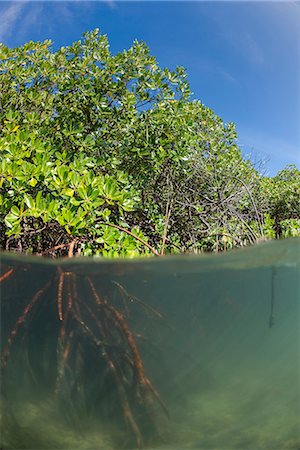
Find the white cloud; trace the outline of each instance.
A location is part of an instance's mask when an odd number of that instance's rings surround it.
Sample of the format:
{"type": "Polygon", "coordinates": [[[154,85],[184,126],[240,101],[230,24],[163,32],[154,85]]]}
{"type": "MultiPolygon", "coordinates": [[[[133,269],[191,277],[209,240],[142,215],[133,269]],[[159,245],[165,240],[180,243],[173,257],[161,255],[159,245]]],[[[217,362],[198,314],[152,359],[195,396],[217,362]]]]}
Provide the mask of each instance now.
{"type": "Polygon", "coordinates": [[[237,25],[230,30],[228,30],[222,23],[223,33],[223,39],[225,39],[231,47],[233,47],[240,55],[243,58],[249,63],[255,66],[259,66],[263,64],[265,60],[265,57],[262,49],[254,38],[247,30],[243,30],[240,25],[237,25]]]}
{"type": "MultiPolygon", "coordinates": [[[[237,20],[232,14],[233,2],[228,2],[229,9],[223,7],[220,9],[210,7],[206,10],[201,7],[201,13],[207,16],[215,25],[216,32],[226,45],[235,51],[241,59],[247,60],[250,65],[259,66],[263,64],[265,60],[265,56],[254,35],[248,31],[247,27],[249,27],[245,21],[237,20]]],[[[241,5],[244,1],[236,1],[237,5],[237,13],[242,17],[242,12],[241,5]]],[[[246,4],[249,8],[251,1],[246,4]]],[[[200,1],[199,3],[204,3],[200,1]]],[[[255,5],[253,9],[254,12],[255,5]]]]}
{"type": "Polygon", "coordinates": [[[110,9],[114,9],[113,10],[117,8],[117,2],[114,0],[104,0],[104,2],[108,5],[110,9]]]}
{"type": "Polygon", "coordinates": [[[43,2],[31,1],[24,1],[24,0],[12,2],[4,2],[1,6],[1,0],[0,1],[0,41],[4,41],[8,40],[13,36],[14,38],[22,41],[26,38],[29,31],[39,23],[39,19],[43,9],[43,2]]]}
{"type": "Polygon", "coordinates": [[[224,69],[220,68],[219,71],[222,76],[228,81],[231,83],[237,84],[238,85],[240,84],[236,78],[229,72],[226,70],[222,70],[224,69]]]}
{"type": "Polygon", "coordinates": [[[243,52],[246,52],[247,58],[249,61],[257,65],[260,65],[264,63],[265,59],[262,49],[260,48],[254,38],[247,32],[246,31],[242,37],[242,41],[240,41],[241,47],[243,48],[243,52]]]}
{"type": "MultiPolygon", "coordinates": [[[[71,26],[81,12],[83,3],[85,3],[84,8],[86,13],[90,12],[92,15],[95,2],[76,0],[66,1],[52,0],[51,11],[52,19],[47,20],[48,9],[45,8],[46,2],[35,0],[22,0],[10,2],[3,2],[0,0],[0,41],[7,45],[6,41],[10,41],[12,36],[19,46],[23,42],[29,40],[33,29],[40,34],[49,35],[53,35],[57,29],[57,21],[64,22],[65,25],[71,26]]],[[[116,9],[117,5],[115,0],[99,0],[110,9],[116,9]]]]}
{"type": "Polygon", "coordinates": [[[16,24],[22,15],[24,6],[25,6],[25,2],[13,2],[11,3],[5,3],[5,6],[2,5],[0,12],[0,19],[1,23],[0,32],[0,42],[11,36],[15,29],[16,24]]]}

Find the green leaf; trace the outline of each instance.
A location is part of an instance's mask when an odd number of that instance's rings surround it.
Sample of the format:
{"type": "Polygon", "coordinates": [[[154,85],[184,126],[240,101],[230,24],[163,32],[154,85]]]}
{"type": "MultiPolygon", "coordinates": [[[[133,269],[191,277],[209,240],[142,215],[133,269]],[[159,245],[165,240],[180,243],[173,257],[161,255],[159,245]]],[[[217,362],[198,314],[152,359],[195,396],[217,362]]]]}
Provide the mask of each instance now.
{"type": "Polygon", "coordinates": [[[65,190],[64,189],[63,193],[68,196],[71,197],[75,196],[74,195],[74,190],[70,188],[69,188],[65,190]]]}
{"type": "Polygon", "coordinates": [[[102,216],[104,220],[108,220],[111,214],[111,211],[107,208],[105,208],[101,213],[102,216]]]}
{"type": "Polygon", "coordinates": [[[12,205],[11,211],[11,215],[17,217],[21,216],[20,215],[20,211],[18,207],[14,205],[13,207],[12,205]]]}
{"type": "Polygon", "coordinates": [[[5,220],[4,218],[5,223],[8,228],[13,228],[17,222],[18,224],[19,222],[19,217],[14,214],[8,214],[7,216],[6,214],[5,220]]]}
{"type": "Polygon", "coordinates": [[[34,177],[32,178],[28,181],[28,184],[33,187],[35,187],[38,182],[34,177]]]}
{"type": "Polygon", "coordinates": [[[35,201],[36,207],[39,208],[41,207],[42,199],[42,191],[39,191],[36,196],[35,201]]]}
{"type": "Polygon", "coordinates": [[[24,198],[25,204],[31,209],[35,207],[35,203],[34,199],[30,196],[26,194],[25,193],[24,198]]]}

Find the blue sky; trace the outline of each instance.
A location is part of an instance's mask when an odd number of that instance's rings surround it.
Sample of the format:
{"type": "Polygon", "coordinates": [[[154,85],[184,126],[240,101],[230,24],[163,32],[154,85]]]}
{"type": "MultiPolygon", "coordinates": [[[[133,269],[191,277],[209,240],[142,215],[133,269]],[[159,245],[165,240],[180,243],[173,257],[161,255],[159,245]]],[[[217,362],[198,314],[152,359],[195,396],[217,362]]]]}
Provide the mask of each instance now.
{"type": "Polygon", "coordinates": [[[96,2],[81,1],[73,2],[40,2],[36,1],[0,2],[0,41],[11,47],[18,46],[29,40],[53,39],[54,49],[81,38],[83,32],[97,27],[109,37],[112,54],[127,48],[137,39],[145,41],[161,66],[173,69],[178,65],[186,68],[193,96],[211,108],[226,122],[233,121],[237,127],[239,144],[245,155],[251,155],[252,159],[265,161],[264,169],[268,175],[273,175],[287,164],[300,164],[300,3],[291,1],[279,2],[253,2],[155,1],[131,2],[108,0],[96,2]]]}

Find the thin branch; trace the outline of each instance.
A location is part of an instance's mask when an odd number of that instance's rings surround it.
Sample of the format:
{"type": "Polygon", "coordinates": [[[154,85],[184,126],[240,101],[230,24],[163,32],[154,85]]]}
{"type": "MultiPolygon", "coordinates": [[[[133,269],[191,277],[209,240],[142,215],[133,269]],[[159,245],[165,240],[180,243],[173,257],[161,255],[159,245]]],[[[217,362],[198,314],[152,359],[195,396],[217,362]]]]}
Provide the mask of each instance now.
{"type": "Polygon", "coordinates": [[[130,231],[125,228],[122,227],[114,224],[102,221],[97,221],[97,223],[98,223],[112,227],[118,229],[119,231],[123,231],[134,238],[139,241],[148,248],[151,252],[157,256],[160,256],[159,252],[158,252],[149,244],[144,240],[130,231]]]}
{"type": "Polygon", "coordinates": [[[167,231],[171,213],[172,209],[172,204],[173,200],[170,201],[168,200],[166,208],[166,214],[165,219],[163,236],[162,243],[161,251],[160,255],[164,255],[164,249],[167,235],[167,231]]]}
{"type": "Polygon", "coordinates": [[[255,243],[256,242],[258,238],[254,231],[243,218],[236,210],[231,207],[231,205],[228,205],[228,209],[231,210],[236,217],[243,223],[250,233],[249,236],[249,238],[251,234],[254,240],[251,242],[255,243]]]}
{"type": "Polygon", "coordinates": [[[42,254],[42,256],[48,253],[59,249],[62,248],[66,247],[70,245],[70,243],[65,243],[67,244],[61,244],[46,250],[40,253],[41,256],[42,254]]]}
{"type": "Polygon", "coordinates": [[[79,240],[75,239],[71,241],[72,242],[57,245],[48,249],[43,251],[43,252],[37,254],[43,256],[49,253],[57,250],[62,248],[69,247],[68,252],[68,257],[72,257],[73,255],[75,243],[79,240]]]}
{"type": "Polygon", "coordinates": [[[72,257],[73,256],[74,248],[75,245],[77,240],[75,239],[70,243],[68,253],[68,257],[72,257]]]}
{"type": "Polygon", "coordinates": [[[43,231],[47,228],[47,225],[39,229],[29,229],[25,231],[20,233],[20,236],[25,236],[33,234],[41,233],[43,231]]]}
{"type": "Polygon", "coordinates": [[[261,236],[264,237],[264,236],[260,219],[256,205],[256,204],[250,191],[248,187],[244,182],[244,181],[239,178],[235,176],[233,176],[229,178],[232,178],[238,180],[244,187],[246,190],[250,198],[254,208],[257,218],[258,223],[259,225],[261,236]]]}

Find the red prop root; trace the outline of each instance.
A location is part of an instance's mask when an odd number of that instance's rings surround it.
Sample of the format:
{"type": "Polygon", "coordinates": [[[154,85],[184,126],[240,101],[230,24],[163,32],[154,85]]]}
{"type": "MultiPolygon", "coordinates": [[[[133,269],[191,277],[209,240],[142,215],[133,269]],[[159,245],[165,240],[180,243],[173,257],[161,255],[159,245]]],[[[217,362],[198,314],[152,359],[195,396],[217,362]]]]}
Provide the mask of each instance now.
{"type": "MultiPolygon", "coordinates": [[[[54,390],[57,395],[64,392],[71,376],[81,370],[85,363],[83,342],[87,345],[91,345],[96,351],[95,355],[105,366],[114,384],[123,417],[139,449],[144,447],[144,438],[134,411],[136,406],[144,408],[148,420],[155,426],[155,419],[152,406],[153,402],[158,402],[165,413],[169,417],[168,411],[158,392],[147,376],[134,333],[130,330],[127,320],[129,307],[125,303],[132,299],[161,320],[161,314],[138,299],[129,295],[121,284],[113,282],[118,288],[124,308],[125,313],[109,302],[106,298],[102,299],[90,277],[86,277],[86,282],[92,294],[92,302],[81,299],[76,284],[76,275],[71,272],[65,272],[59,267],[55,276],[57,317],[59,324],[57,335],[56,381],[54,390]]],[[[51,286],[52,280],[49,280],[42,288],[37,291],[16,321],[10,332],[1,357],[1,365],[4,369],[7,364],[15,338],[35,306],[42,298],[51,286]]],[[[1,276],[0,281],[4,281],[12,275],[14,269],[10,269],[1,276]]],[[[29,326],[34,326],[32,320],[29,326]]]]}

